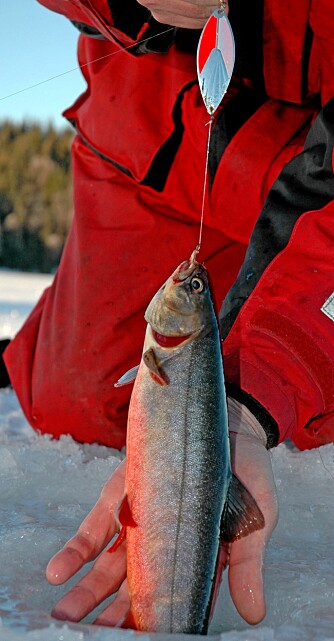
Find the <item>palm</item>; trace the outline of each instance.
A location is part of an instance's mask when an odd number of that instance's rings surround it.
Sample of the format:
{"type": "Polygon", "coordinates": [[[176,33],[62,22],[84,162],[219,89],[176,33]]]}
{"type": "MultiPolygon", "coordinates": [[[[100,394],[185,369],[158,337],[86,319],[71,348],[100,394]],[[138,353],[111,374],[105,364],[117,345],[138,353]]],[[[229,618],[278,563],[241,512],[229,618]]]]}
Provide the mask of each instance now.
{"type": "MultiPolygon", "coordinates": [[[[114,514],[115,506],[123,496],[124,486],[125,466],[123,461],[106,485],[97,503],[80,527],[77,533],[50,562],[47,569],[47,577],[52,584],[61,584],[76,573],[85,563],[94,559],[100,554],[92,569],[88,573],[54,608],[53,614],[56,618],[79,621],[113,593],[118,592],[115,600],[98,616],[97,623],[112,626],[121,625],[129,609],[129,598],[126,579],[126,551],[124,542],[112,555],[104,550],[117,530],[114,514]]],[[[255,623],[261,620],[265,613],[262,579],[262,561],[265,548],[277,520],[277,505],[269,455],[259,440],[242,434],[231,434],[232,467],[236,474],[244,483],[256,500],[265,518],[265,528],[223,548],[221,556],[222,568],[229,564],[229,585],[232,598],[240,614],[250,623],[255,623]]]]}

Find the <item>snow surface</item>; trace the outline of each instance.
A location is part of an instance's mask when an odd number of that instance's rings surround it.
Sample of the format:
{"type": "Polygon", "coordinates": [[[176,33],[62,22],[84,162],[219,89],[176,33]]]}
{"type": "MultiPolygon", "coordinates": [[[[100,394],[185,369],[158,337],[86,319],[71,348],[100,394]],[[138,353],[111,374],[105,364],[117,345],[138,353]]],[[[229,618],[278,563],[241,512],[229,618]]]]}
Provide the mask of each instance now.
{"type": "Polygon", "coordinates": [[[14,336],[20,328],[24,320],[43,291],[52,281],[53,276],[42,274],[38,274],[24,273],[0,269],[0,339],[14,336]]]}
{"type": "MultiPolygon", "coordinates": [[[[44,576],[47,561],[75,531],[83,518],[95,502],[104,483],[118,463],[121,455],[116,451],[96,445],[79,445],[67,436],[57,441],[35,434],[24,418],[12,390],[2,390],[0,394],[0,570],[0,641],[129,641],[140,633],[99,627],[87,624],[69,624],[53,621],[48,612],[69,586],[50,587],[44,576]]],[[[269,545],[265,566],[266,592],[268,611],[265,621],[256,627],[250,627],[238,616],[228,595],[225,578],[210,631],[212,641],[326,641],[334,640],[334,539],[333,535],[334,513],[333,497],[334,485],[334,444],[304,453],[282,444],[271,453],[280,504],[280,521],[269,545]]],[[[42,290],[50,283],[51,277],[2,271],[0,275],[0,337],[11,336],[16,332],[42,290]]],[[[165,641],[173,635],[140,634],[142,641],[165,641]]]]}

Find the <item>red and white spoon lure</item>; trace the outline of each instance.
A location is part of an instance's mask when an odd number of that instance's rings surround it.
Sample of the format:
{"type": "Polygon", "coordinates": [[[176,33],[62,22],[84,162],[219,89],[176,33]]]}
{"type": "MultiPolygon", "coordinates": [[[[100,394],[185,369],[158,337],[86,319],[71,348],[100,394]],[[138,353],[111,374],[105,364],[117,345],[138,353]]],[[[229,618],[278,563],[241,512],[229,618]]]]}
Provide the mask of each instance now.
{"type": "Polygon", "coordinates": [[[199,42],[197,52],[197,70],[199,86],[205,106],[210,116],[208,131],[207,147],[202,202],[199,236],[198,243],[194,252],[194,258],[199,252],[201,246],[206,193],[211,133],[214,115],[226,92],[232,76],[235,58],[235,48],[233,32],[225,11],[226,4],[225,0],[220,0],[221,6],[212,13],[203,29],[199,42]]]}
{"type": "Polygon", "coordinates": [[[199,84],[204,103],[209,114],[212,116],[216,110],[225,94],[231,78],[233,70],[235,58],[235,48],[233,32],[229,21],[224,9],[226,4],[223,2],[221,8],[215,10],[210,17],[204,27],[199,41],[197,53],[197,71],[199,84]]]}

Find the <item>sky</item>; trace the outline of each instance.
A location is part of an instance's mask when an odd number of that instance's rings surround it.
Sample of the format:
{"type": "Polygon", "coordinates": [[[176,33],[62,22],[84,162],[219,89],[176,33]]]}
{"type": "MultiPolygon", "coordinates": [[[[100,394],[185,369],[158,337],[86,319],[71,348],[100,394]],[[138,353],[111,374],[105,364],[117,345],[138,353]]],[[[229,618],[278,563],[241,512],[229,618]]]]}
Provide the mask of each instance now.
{"type": "Polygon", "coordinates": [[[77,66],[76,52],[78,32],[67,19],[46,9],[35,0],[1,0],[0,17],[1,21],[0,56],[1,63],[0,80],[0,122],[9,118],[17,122],[24,120],[37,121],[47,124],[51,122],[58,128],[66,126],[66,121],[61,115],[62,111],[73,103],[76,98],[85,88],[85,83],[77,66]],[[73,69],[72,72],[10,97],[6,96],[73,69]]]}

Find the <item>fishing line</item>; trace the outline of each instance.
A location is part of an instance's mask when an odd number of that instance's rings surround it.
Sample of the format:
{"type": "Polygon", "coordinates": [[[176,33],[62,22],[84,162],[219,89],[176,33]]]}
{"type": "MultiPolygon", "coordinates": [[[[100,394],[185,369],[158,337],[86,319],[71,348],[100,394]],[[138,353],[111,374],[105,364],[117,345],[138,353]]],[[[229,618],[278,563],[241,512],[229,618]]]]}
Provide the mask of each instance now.
{"type": "MultiPolygon", "coordinates": [[[[204,28],[199,43],[197,58],[197,66],[199,83],[204,103],[210,116],[208,124],[208,133],[201,212],[198,243],[193,253],[194,259],[200,251],[202,241],[205,205],[208,180],[208,171],[210,144],[214,114],[225,93],[231,77],[234,63],[234,40],[231,28],[225,12],[226,4],[225,0],[220,0],[221,7],[212,14],[204,28]],[[216,21],[214,32],[214,40],[208,44],[206,29],[212,21],[216,21]],[[200,64],[203,59],[203,53],[201,53],[201,46],[204,50],[205,65],[200,64]],[[220,57],[216,58],[219,51],[220,57]]],[[[173,31],[175,27],[169,27],[168,29],[113,52],[97,58],[23,88],[0,97],[0,102],[40,86],[110,57],[114,56],[132,48],[173,31]]]]}
{"type": "Polygon", "coordinates": [[[209,156],[212,127],[214,116],[211,116],[210,120],[207,124],[208,128],[208,134],[206,154],[206,159],[204,175],[204,179],[202,199],[201,213],[199,234],[198,243],[193,253],[194,259],[198,254],[201,247],[203,227],[206,194],[207,190],[208,176],[208,172],[209,156]]]}
{"type": "Polygon", "coordinates": [[[82,69],[87,66],[91,65],[106,58],[116,55],[148,41],[174,30],[174,27],[171,27],[164,31],[149,37],[141,40],[119,50],[105,55],[90,61],[82,65],[79,65],[69,70],[60,73],[54,76],[48,78],[4,96],[0,97],[0,101],[2,101],[15,96],[19,94],[30,90],[49,82],[64,76],[75,71],[82,69]]]}

